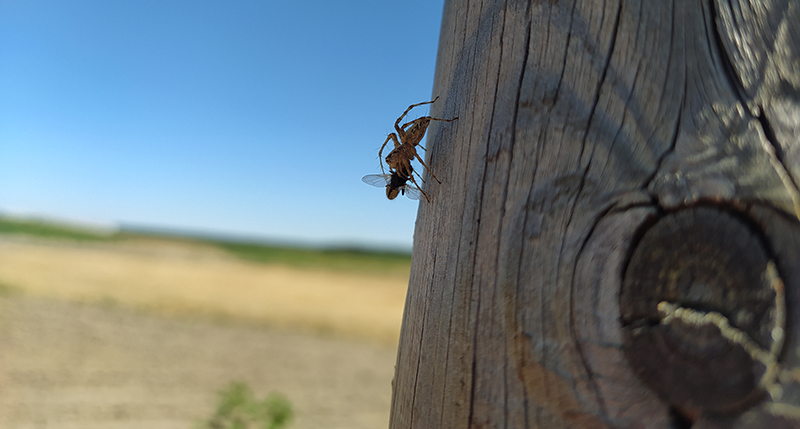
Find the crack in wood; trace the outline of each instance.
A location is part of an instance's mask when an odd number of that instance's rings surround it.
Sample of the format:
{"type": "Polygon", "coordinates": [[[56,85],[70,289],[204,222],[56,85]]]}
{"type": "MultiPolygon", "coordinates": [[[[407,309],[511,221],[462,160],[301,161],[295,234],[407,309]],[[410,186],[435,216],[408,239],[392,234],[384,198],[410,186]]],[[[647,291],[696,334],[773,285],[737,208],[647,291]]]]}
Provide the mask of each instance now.
{"type": "Polygon", "coordinates": [[[786,164],[782,148],[761,104],[747,93],[742,76],[738,73],[727,47],[723,42],[723,37],[718,25],[719,13],[716,0],[709,0],[711,15],[711,23],[713,31],[713,39],[716,49],[722,62],[722,70],[742,106],[747,106],[751,117],[757,120],[760,125],[765,139],[772,148],[773,155],[777,161],[776,169],[783,180],[794,202],[795,216],[800,217],[800,187],[786,164]]]}

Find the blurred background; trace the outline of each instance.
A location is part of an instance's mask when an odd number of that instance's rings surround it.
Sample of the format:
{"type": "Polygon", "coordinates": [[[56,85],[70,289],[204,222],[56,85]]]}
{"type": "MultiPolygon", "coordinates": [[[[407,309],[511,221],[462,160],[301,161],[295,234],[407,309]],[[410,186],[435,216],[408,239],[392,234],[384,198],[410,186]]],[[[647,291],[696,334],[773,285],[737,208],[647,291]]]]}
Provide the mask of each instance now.
{"type": "MultiPolygon", "coordinates": [[[[398,117],[409,104],[430,100],[443,2],[101,1],[0,1],[0,428],[160,428],[223,427],[234,413],[252,420],[273,419],[278,428],[379,427],[387,425],[397,339],[407,283],[413,230],[418,202],[403,198],[387,201],[384,190],[363,184],[360,177],[380,172],[377,152],[398,117]]],[[[413,111],[409,119],[429,113],[427,105],[413,111]]]]}

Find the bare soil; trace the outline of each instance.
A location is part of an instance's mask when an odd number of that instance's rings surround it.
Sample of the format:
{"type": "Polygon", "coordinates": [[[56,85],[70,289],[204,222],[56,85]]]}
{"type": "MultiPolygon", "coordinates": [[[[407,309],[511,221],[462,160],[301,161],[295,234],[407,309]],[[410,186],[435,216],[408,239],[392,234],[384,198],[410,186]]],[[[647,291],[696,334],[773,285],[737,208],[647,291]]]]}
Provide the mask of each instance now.
{"type": "Polygon", "coordinates": [[[44,428],[61,429],[122,428],[185,429],[212,414],[217,398],[215,393],[234,380],[246,381],[260,397],[274,391],[284,394],[295,407],[297,416],[291,428],[378,428],[387,426],[395,350],[376,343],[269,329],[182,318],[166,318],[122,308],[104,307],[22,295],[0,298],[0,428],[44,428]]]}
{"type": "Polygon", "coordinates": [[[261,398],[272,391],[283,393],[295,407],[296,417],[290,428],[378,428],[387,426],[398,333],[405,291],[406,278],[316,272],[246,263],[200,249],[79,246],[0,239],[0,415],[0,428],[190,428],[213,412],[218,392],[234,380],[248,383],[261,398]]]}

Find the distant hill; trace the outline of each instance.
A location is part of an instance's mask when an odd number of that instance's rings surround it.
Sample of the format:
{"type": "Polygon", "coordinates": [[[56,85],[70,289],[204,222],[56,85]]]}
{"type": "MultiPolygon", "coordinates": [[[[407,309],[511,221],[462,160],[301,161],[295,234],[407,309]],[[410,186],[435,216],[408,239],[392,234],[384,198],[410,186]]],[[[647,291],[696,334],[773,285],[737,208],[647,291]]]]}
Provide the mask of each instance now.
{"type": "Polygon", "coordinates": [[[26,236],[50,240],[61,240],[79,242],[100,242],[111,243],[147,239],[168,241],[217,247],[234,256],[242,259],[260,263],[289,265],[294,267],[376,272],[397,271],[406,271],[410,268],[411,254],[407,252],[365,249],[357,247],[308,247],[273,244],[257,240],[214,238],[208,236],[131,227],[127,226],[120,229],[109,229],[86,227],[56,221],[0,216],[0,235],[15,236],[26,236]]]}

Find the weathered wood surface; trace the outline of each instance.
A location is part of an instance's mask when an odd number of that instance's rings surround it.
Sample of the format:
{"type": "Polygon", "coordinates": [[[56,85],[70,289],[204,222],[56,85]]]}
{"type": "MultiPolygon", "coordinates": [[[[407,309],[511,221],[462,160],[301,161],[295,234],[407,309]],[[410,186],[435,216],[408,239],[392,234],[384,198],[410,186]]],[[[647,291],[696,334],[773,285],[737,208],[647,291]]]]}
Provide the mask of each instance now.
{"type": "Polygon", "coordinates": [[[430,125],[428,163],[442,183],[427,182],[431,203],[420,203],[411,276],[397,362],[391,428],[567,428],[800,427],[800,191],[800,5],[795,1],[583,1],[446,0],[433,93],[442,98],[431,108],[433,117],[460,117],[455,123],[430,125]],[[697,236],[691,245],[673,236],[697,236]]]}

